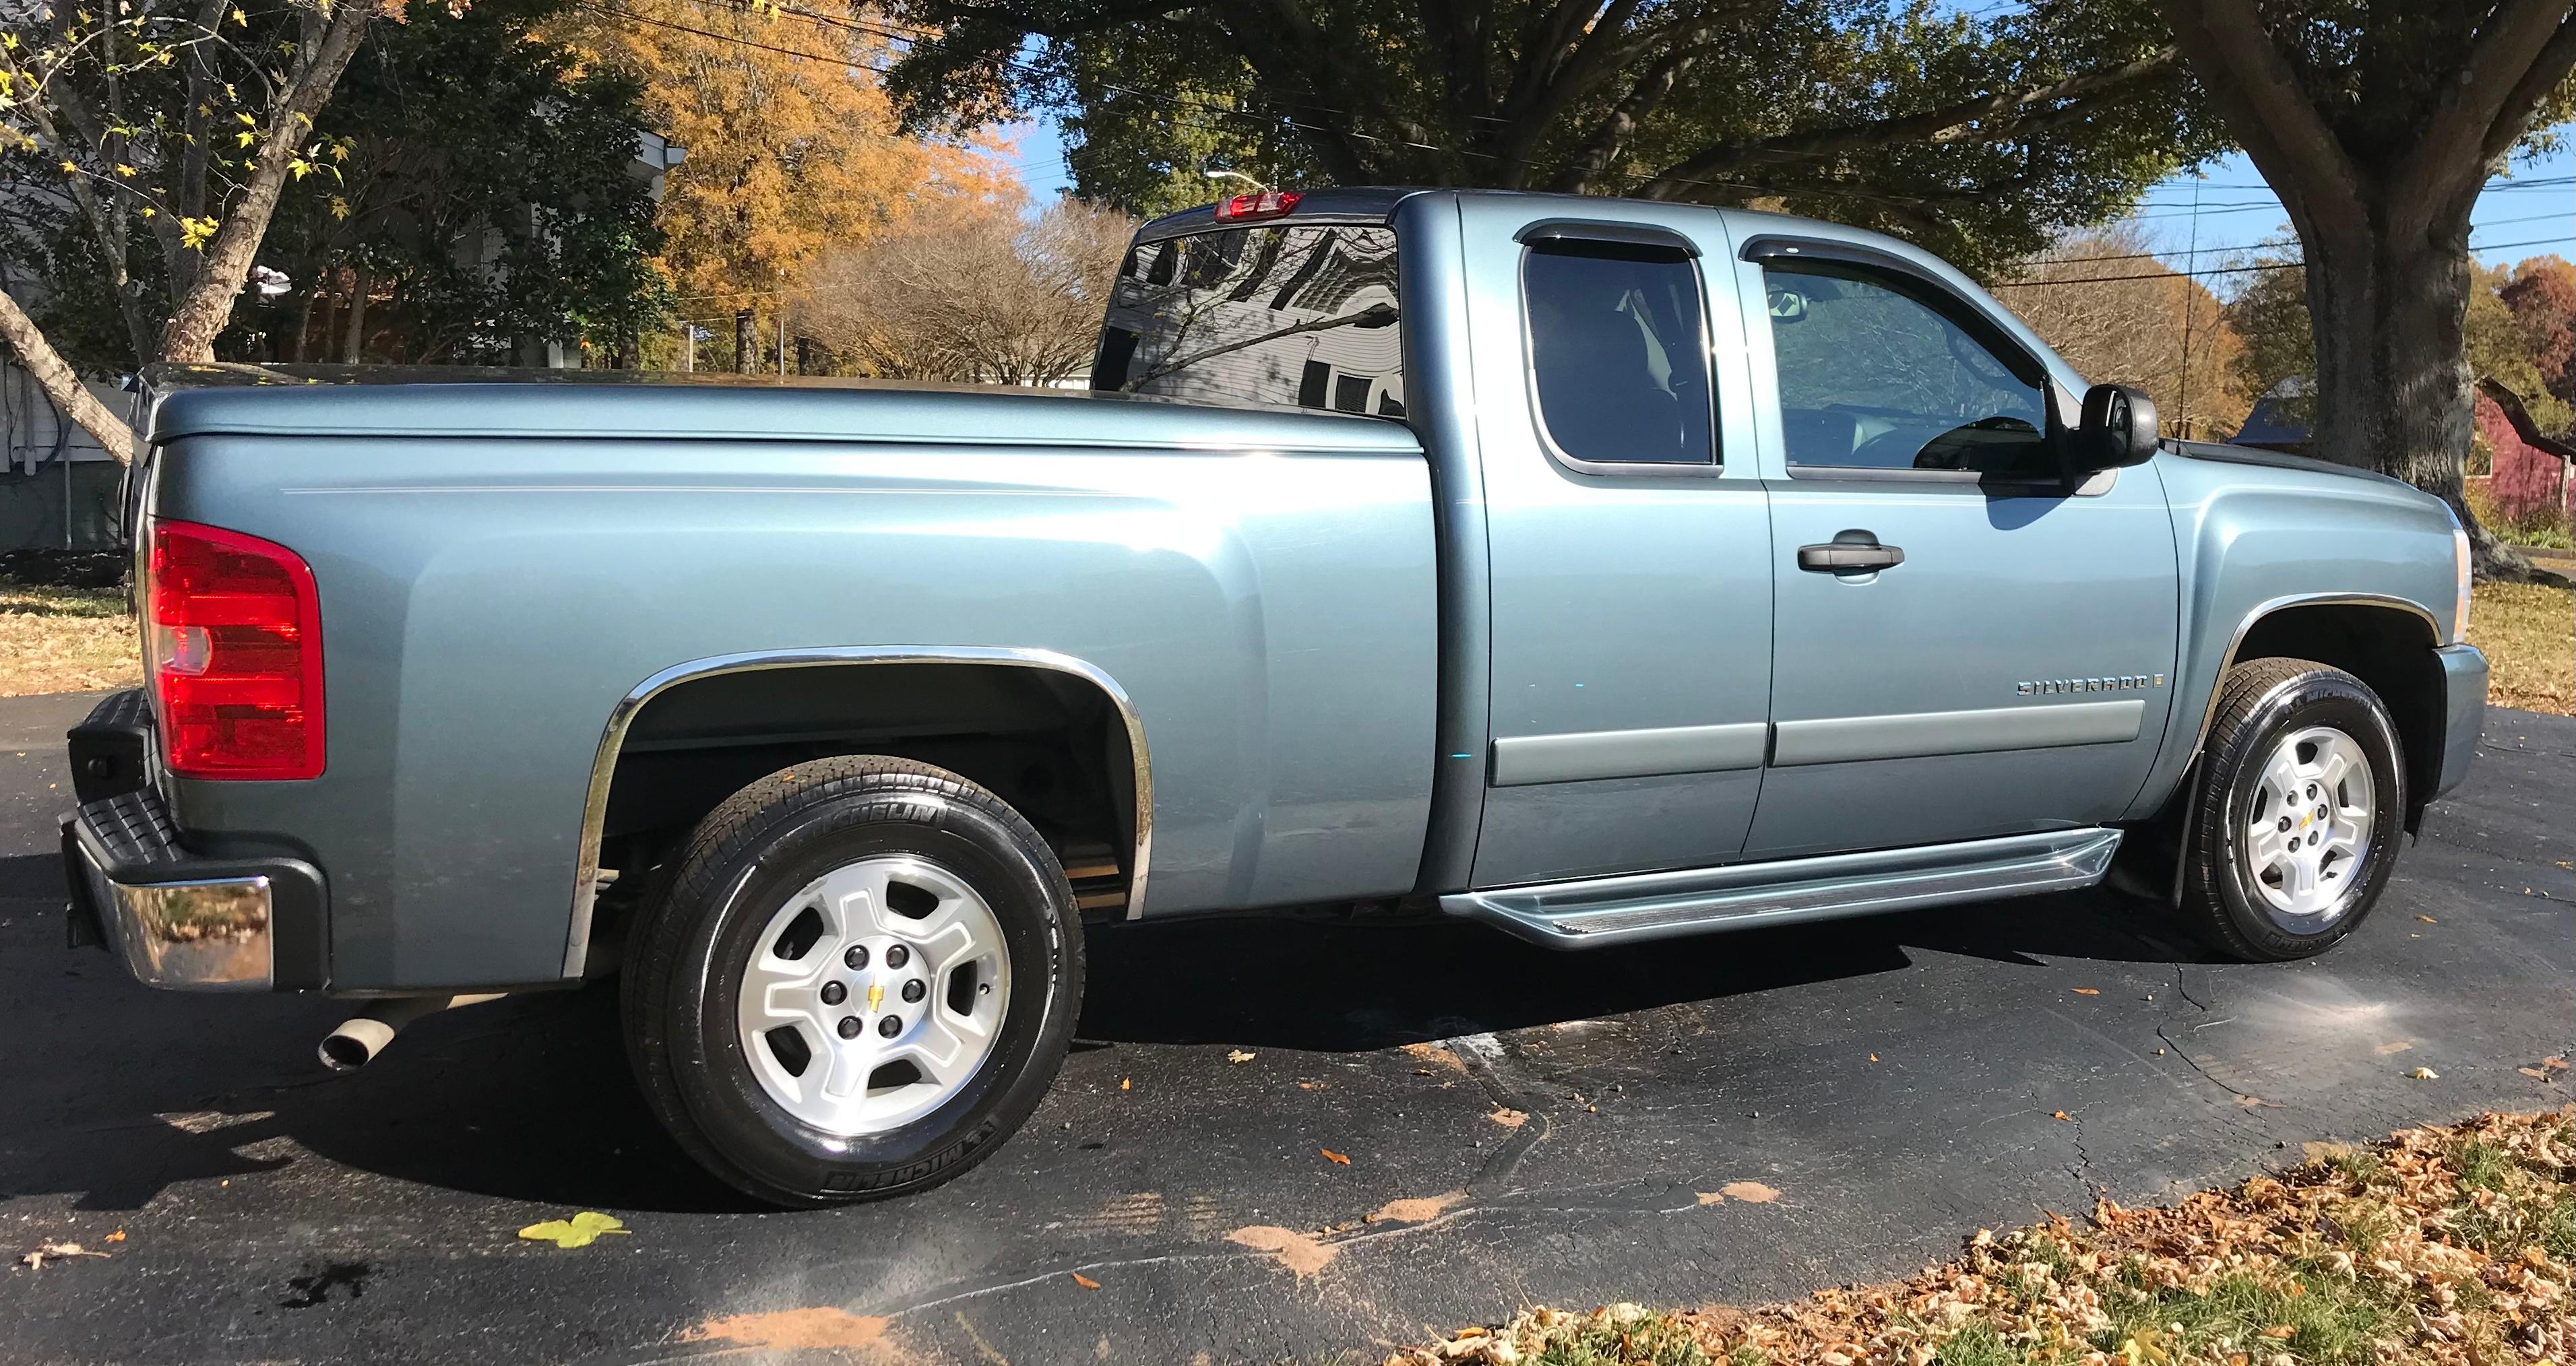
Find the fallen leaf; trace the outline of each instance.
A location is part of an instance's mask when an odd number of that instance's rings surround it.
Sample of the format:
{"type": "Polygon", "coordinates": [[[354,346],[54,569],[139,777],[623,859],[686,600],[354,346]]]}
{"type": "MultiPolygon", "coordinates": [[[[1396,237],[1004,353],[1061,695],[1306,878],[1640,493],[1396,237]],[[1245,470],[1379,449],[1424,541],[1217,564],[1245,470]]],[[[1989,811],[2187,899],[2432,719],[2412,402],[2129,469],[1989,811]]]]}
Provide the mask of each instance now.
{"type": "Polygon", "coordinates": [[[1079,1286],[1087,1290],[1096,1290],[1101,1288],[1101,1283],[1079,1272],[1072,1272],[1070,1277],[1079,1286]]]}
{"type": "Polygon", "coordinates": [[[2413,1079],[2427,1080],[2438,1079],[2439,1074],[2428,1067],[2419,1067],[2406,1074],[2413,1079]]]}
{"type": "Polygon", "coordinates": [[[2520,1074],[2539,1080],[2548,1080],[2550,1076],[2549,1072],[2541,1068],[2524,1066],[2516,1069],[2520,1074]]]}
{"type": "Polygon", "coordinates": [[[121,1228],[112,1232],[103,1239],[104,1242],[113,1243],[124,1242],[127,1238],[127,1232],[121,1228]]]}
{"type": "Polygon", "coordinates": [[[1880,1061],[1879,1057],[1876,1053],[1871,1053],[1868,1060],[1873,1063],[1876,1063],[1880,1061]]]}
{"type": "Polygon", "coordinates": [[[1246,1064],[1254,1060],[1257,1054],[1251,1051],[1237,1049],[1230,1050],[1227,1056],[1227,1060],[1230,1064],[1239,1065],[1246,1064]]]}
{"type": "Polygon", "coordinates": [[[1735,1181],[1722,1186],[1720,1192],[1724,1197],[1748,1203],[1765,1204],[1775,1202],[1780,1194],[1776,1189],[1760,1182],[1750,1181],[1735,1181]]]}
{"type": "Polygon", "coordinates": [[[1492,1121],[1508,1129],[1518,1129],[1526,1122],[1527,1116],[1525,1112],[1507,1107],[1498,1107],[1487,1116],[1492,1121]]]}
{"type": "Polygon", "coordinates": [[[2428,915],[2418,914],[2415,918],[2422,922],[2430,924],[2435,923],[2439,923],[2435,918],[2428,915]]]}
{"type": "Polygon", "coordinates": [[[2072,1122],[2072,1118],[2067,1112],[2061,1109],[2053,1112],[2052,1116],[2055,1120],[2072,1122]]]}
{"type": "Polygon", "coordinates": [[[20,1259],[21,1263],[33,1269],[41,1269],[47,1260],[62,1260],[76,1258],[106,1258],[109,1254],[86,1249],[78,1243],[46,1241],[36,1250],[26,1254],[20,1259]]]}
{"type": "Polygon", "coordinates": [[[546,1241],[567,1249],[588,1246],[601,1236],[631,1234],[616,1217],[593,1211],[582,1211],[568,1220],[552,1220],[524,1227],[518,1231],[518,1238],[533,1241],[546,1241]]]}
{"type": "Polygon", "coordinates": [[[2086,988],[2075,988],[2071,989],[2074,994],[2078,994],[2092,996],[2097,996],[2101,993],[2098,989],[2086,988]]]}
{"type": "Polygon", "coordinates": [[[2569,1067],[2569,1063],[2565,1056],[2561,1055],[2544,1058],[2541,1063],[2542,1068],[2549,1070],[2564,1070],[2569,1067]]]}
{"type": "Polygon", "coordinates": [[[2262,1330],[2261,1335],[2268,1338],[2281,1339],[2287,1339],[2295,1336],[2297,1329],[2291,1325],[2276,1325],[2262,1330]]]}
{"type": "Polygon", "coordinates": [[[1319,1149],[1324,1158],[1337,1165],[1346,1166],[1351,1165],[1351,1159],[1346,1155],[1327,1148],[1319,1149]]]}
{"type": "Polygon", "coordinates": [[[1298,1083],[1299,1089],[1312,1091],[1326,1088],[1326,1083],[1311,1081],[1302,1081],[1298,1083]]]}

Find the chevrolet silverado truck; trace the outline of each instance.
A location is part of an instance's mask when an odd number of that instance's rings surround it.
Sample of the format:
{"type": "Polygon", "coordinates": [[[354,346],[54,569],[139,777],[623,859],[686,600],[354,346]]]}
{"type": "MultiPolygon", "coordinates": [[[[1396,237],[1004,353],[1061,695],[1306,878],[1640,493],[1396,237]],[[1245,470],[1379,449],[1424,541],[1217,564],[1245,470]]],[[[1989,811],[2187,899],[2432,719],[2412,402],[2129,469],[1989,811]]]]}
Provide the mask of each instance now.
{"type": "Polygon", "coordinates": [[[2317,953],[2361,925],[2427,804],[2462,780],[2481,728],[2487,664],[2464,640],[2467,540],[2441,501],[2331,463],[2159,438],[2145,394],[2086,383],[1968,277],[1905,243],[1817,221],[1703,207],[1510,193],[1351,189],[1250,195],[1145,224],[1108,300],[1089,392],[559,373],[553,382],[212,368],[154,375],[129,496],[148,687],[109,699],[70,739],[81,804],[63,825],[75,927],[158,988],[322,993],[362,1003],[324,1058],[354,1065],[428,1009],[617,973],[632,1067],[657,1117],[710,1172],[766,1202],[812,1205],[923,1189],[984,1157],[1032,1112],[1077,1027],[1088,925],[1299,905],[1463,917],[1559,950],[2085,887],[2115,876],[2229,955],[2278,961],[2317,953]]]}

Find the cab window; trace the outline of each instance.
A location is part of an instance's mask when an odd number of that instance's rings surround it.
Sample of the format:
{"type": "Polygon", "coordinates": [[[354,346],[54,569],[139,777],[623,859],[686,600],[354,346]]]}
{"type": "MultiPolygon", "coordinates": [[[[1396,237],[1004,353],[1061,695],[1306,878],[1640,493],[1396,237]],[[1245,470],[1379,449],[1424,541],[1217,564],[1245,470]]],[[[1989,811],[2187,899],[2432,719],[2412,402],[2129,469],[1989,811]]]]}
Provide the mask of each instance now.
{"type": "Polygon", "coordinates": [[[1999,337],[1961,302],[1930,284],[1898,274],[1822,260],[1766,263],[1764,272],[1787,460],[1791,470],[1947,470],[2013,478],[2054,477],[2043,375],[2034,360],[1999,337]]]}
{"type": "Polygon", "coordinates": [[[1713,459],[1709,358],[1697,267],[1681,252],[1610,242],[1554,240],[1531,244],[1522,269],[1533,384],[1546,434],[1562,454],[1586,463],[1712,464],[1713,459]]]}

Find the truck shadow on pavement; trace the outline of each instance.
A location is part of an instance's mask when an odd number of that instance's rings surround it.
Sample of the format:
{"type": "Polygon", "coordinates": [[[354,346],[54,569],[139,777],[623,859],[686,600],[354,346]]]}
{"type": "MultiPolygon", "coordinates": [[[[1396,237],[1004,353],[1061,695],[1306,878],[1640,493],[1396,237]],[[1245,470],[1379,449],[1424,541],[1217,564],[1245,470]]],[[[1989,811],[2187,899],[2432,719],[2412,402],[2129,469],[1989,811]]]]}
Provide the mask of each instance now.
{"type": "MultiPolygon", "coordinates": [[[[753,1209],[697,1170],[653,1124],[628,1074],[612,985],[531,995],[436,1016],[416,1024],[377,1062],[349,1077],[322,1073],[312,1049],[348,1006],[319,998],[186,996],[141,989],[106,954],[64,952],[52,905],[62,881],[50,856],[0,859],[0,891],[14,911],[0,932],[7,989],[0,1025],[18,1043],[0,1058],[0,1092],[21,1099],[0,1126],[0,1195],[69,1194],[83,1210],[134,1210],[179,1183],[232,1180],[243,1212],[271,1203],[282,1217],[338,1180],[313,1159],[404,1182],[548,1205],[668,1212],[753,1209]]],[[[1354,1053],[1464,1034],[1588,1019],[1904,970],[1922,950],[2038,967],[2039,956],[2137,962],[2196,961],[2197,955],[2160,937],[2148,912],[2107,894],[2083,893],[1566,954],[1529,945],[1482,926],[1436,921],[1369,925],[1318,913],[1095,927],[1079,1048],[1212,1045],[1354,1053]]]]}

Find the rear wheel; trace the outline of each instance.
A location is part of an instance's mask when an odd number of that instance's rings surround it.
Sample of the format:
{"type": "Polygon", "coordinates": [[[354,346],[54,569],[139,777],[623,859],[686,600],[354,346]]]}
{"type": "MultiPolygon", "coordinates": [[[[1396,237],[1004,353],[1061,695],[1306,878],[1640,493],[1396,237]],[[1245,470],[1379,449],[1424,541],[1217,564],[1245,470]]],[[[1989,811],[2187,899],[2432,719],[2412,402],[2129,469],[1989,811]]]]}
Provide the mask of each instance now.
{"type": "Polygon", "coordinates": [[[2251,962],[2311,957],[2352,932],[2375,904],[2393,865],[2406,800],[2399,742],[2384,706],[2372,690],[2350,674],[2308,660],[2266,659],[2241,664],[2227,674],[2195,779],[2200,786],[2185,867],[2182,912],[2194,933],[2222,951],[2251,962]]]}
{"type": "Polygon", "coordinates": [[[948,1179],[985,1156],[1033,1110],[1064,1056],[1079,1005],[1083,968],[1078,917],[1061,867],[1033,829],[995,795],[949,772],[906,760],[849,756],[796,766],[751,784],[708,815],[693,835],[671,883],[631,941],[623,992],[630,1052],[649,1103],[684,1148],[723,1180],[773,1204],[821,1204],[905,1193],[948,1179]]]}

